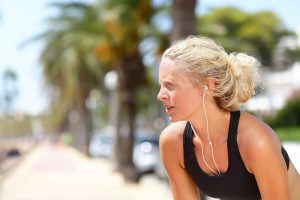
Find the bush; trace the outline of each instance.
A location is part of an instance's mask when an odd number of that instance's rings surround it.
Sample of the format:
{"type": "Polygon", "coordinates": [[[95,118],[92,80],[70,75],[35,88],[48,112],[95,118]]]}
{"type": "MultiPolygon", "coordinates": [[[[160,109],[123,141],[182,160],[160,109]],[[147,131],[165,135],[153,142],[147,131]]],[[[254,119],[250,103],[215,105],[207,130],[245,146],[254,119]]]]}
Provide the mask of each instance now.
{"type": "Polygon", "coordinates": [[[275,131],[279,136],[280,140],[283,141],[291,141],[300,142],[300,126],[288,126],[290,127],[286,127],[276,128],[275,131]]]}
{"type": "Polygon", "coordinates": [[[275,116],[265,121],[270,125],[270,126],[274,128],[286,126],[295,126],[300,125],[300,99],[298,96],[297,98],[289,99],[291,100],[287,101],[286,105],[275,114],[275,116]]]}

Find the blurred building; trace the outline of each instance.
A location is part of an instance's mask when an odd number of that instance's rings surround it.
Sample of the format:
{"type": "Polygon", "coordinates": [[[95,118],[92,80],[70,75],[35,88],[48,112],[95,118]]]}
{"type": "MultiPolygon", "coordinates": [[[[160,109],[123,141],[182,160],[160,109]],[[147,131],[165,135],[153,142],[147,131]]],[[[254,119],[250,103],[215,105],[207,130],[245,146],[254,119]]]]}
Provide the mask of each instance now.
{"type": "Polygon", "coordinates": [[[285,104],[288,98],[292,96],[293,93],[300,90],[300,62],[289,61],[284,54],[285,49],[295,49],[300,47],[300,27],[295,30],[296,36],[289,36],[282,38],[282,39],[277,46],[277,48],[275,51],[275,62],[283,67],[274,66],[274,69],[278,71],[271,71],[265,74],[263,78],[263,92],[251,98],[248,102],[243,105],[243,108],[252,111],[265,115],[270,114],[275,111],[282,108],[285,104]]]}
{"type": "Polygon", "coordinates": [[[270,72],[264,76],[264,91],[263,93],[252,98],[244,105],[243,105],[245,109],[252,111],[258,112],[264,114],[269,114],[283,107],[286,101],[295,91],[300,90],[300,62],[295,62],[289,69],[282,71],[270,72]]]}

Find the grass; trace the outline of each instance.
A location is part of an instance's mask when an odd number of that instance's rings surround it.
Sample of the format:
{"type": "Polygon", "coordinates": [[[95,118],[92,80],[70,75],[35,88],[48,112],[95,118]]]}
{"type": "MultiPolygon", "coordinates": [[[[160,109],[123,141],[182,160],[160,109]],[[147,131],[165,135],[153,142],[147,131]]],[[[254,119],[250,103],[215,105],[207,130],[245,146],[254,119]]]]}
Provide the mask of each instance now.
{"type": "Polygon", "coordinates": [[[276,127],[275,132],[278,133],[279,137],[281,140],[282,141],[291,141],[300,142],[300,126],[292,126],[288,127],[283,127],[277,128],[276,127]]]}

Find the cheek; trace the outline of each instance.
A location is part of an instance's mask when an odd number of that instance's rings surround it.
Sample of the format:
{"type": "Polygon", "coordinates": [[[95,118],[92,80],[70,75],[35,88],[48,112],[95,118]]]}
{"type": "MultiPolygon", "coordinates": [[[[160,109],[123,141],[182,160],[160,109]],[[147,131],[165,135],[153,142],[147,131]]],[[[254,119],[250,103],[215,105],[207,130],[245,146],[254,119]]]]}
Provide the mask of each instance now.
{"type": "Polygon", "coordinates": [[[173,100],[175,105],[174,105],[178,110],[179,111],[183,113],[187,113],[192,112],[200,108],[202,100],[199,95],[192,92],[184,92],[179,96],[174,96],[173,100]]]}
{"type": "Polygon", "coordinates": [[[181,109],[187,109],[191,107],[194,107],[195,104],[199,104],[198,103],[199,98],[198,97],[194,95],[189,92],[181,92],[181,93],[170,95],[172,103],[173,103],[176,108],[181,109]]]}
{"type": "Polygon", "coordinates": [[[171,101],[174,106],[177,106],[184,102],[184,99],[182,98],[183,94],[179,92],[170,92],[169,95],[171,101]]]}

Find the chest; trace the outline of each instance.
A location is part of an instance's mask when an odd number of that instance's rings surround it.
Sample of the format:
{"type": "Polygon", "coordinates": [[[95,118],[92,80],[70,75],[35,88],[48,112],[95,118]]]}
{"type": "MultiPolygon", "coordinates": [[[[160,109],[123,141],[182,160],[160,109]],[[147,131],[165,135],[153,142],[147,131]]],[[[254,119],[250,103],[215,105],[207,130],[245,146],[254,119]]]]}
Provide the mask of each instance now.
{"type": "Polygon", "coordinates": [[[237,138],[233,139],[231,138],[226,142],[216,145],[215,143],[214,147],[219,147],[213,149],[208,145],[200,145],[192,138],[190,142],[186,142],[184,157],[184,163],[187,171],[199,188],[202,191],[209,196],[217,198],[232,200],[237,199],[260,199],[260,194],[254,175],[248,172],[241,155],[238,145],[237,138]],[[221,175],[217,176],[213,174],[211,168],[215,171],[219,168],[221,172],[221,175]]]}
{"type": "Polygon", "coordinates": [[[209,145],[201,144],[201,142],[194,138],[193,143],[195,155],[195,159],[196,159],[199,166],[202,170],[203,171],[208,174],[214,175],[214,172],[220,171],[220,172],[224,173],[228,170],[229,164],[228,146],[226,141],[215,144],[209,145]]]}
{"type": "Polygon", "coordinates": [[[260,195],[259,191],[254,175],[248,172],[242,161],[240,157],[232,156],[229,149],[228,154],[227,168],[223,171],[221,175],[215,176],[210,175],[200,167],[203,166],[198,162],[196,154],[189,156],[189,158],[185,159],[185,164],[187,171],[190,175],[201,191],[202,191],[209,196],[217,198],[226,199],[260,199],[260,195]]]}

